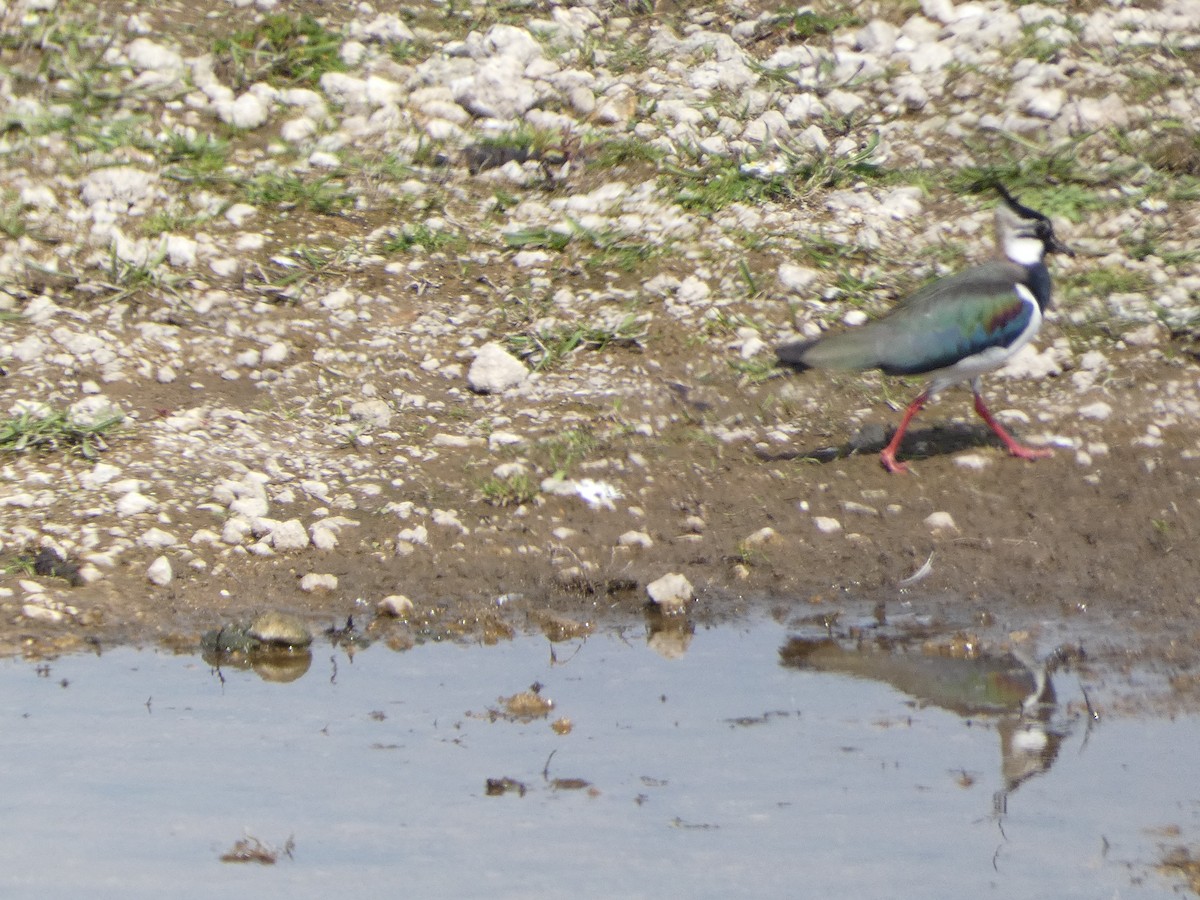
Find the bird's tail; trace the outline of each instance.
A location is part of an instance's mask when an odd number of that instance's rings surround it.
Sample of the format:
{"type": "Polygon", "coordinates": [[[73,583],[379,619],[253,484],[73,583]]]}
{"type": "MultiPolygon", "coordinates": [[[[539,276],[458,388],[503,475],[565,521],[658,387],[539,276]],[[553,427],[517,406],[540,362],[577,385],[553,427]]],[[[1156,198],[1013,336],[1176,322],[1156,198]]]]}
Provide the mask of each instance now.
{"type": "Polygon", "coordinates": [[[818,343],[819,339],[791,343],[780,347],[776,351],[778,362],[799,371],[803,371],[813,368],[811,364],[805,361],[805,354],[818,343]]]}

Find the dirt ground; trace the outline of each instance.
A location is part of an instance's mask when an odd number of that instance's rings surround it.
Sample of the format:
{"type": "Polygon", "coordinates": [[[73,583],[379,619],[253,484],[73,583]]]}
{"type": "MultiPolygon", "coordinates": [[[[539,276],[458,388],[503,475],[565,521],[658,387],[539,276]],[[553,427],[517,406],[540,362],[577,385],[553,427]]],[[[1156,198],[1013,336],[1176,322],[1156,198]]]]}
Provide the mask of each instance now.
{"type": "MultiPolygon", "coordinates": [[[[141,567],[120,569],[94,584],[65,589],[62,579],[42,579],[85,614],[67,625],[35,623],[9,609],[0,633],[4,650],[40,654],[127,641],[194,647],[201,632],[270,608],[300,613],[316,631],[352,620],[364,635],[406,633],[414,639],[494,639],[541,622],[548,611],[587,623],[638,618],[646,611],[645,585],[666,572],[682,572],[697,589],[688,618],[702,623],[760,607],[786,617],[848,618],[878,608],[928,615],[949,629],[977,630],[996,638],[1052,620],[1090,635],[1093,654],[1157,662],[1186,673],[1200,648],[1200,464],[1186,453],[1196,440],[1193,429],[1166,430],[1159,448],[1139,448],[1144,385],[1196,371],[1187,359],[1154,363],[1130,353],[1117,415],[1088,429],[1102,434],[1111,451],[1084,467],[1069,448],[1035,464],[1009,458],[970,413],[968,394],[953,391],[927,410],[905,443],[911,475],[888,475],[873,452],[897,415],[884,407],[869,408],[862,430],[840,412],[858,406],[857,381],[808,373],[799,386],[817,397],[827,417],[813,424],[807,443],[756,446],[703,439],[702,427],[797,384],[776,379],[748,387],[731,377],[710,380],[701,391],[685,384],[686,372],[661,371],[645,401],[673,418],[673,425],[654,437],[626,434],[605,438],[604,456],[639,454],[654,461],[635,499],[643,513],[634,521],[626,509],[594,510],[573,496],[542,495],[517,513],[485,502],[477,489],[479,464],[456,457],[426,465],[426,502],[455,509],[472,537],[405,557],[387,549],[397,527],[393,515],[360,510],[354,538],[313,562],[309,555],[244,558],[157,588],[147,583],[141,567]],[[415,612],[406,623],[377,617],[373,600],[399,592],[415,600],[415,612]],[[309,595],[297,589],[298,576],[313,569],[338,576],[336,592],[309,595]],[[651,547],[619,547],[618,536],[635,527],[651,537],[651,547]],[[868,436],[859,453],[821,452],[845,444],[862,431],[868,436]],[[840,520],[841,530],[823,534],[812,522],[818,514],[840,520]],[[979,472],[955,463],[964,452],[990,462],[979,472]],[[934,512],[949,513],[953,526],[932,529],[925,519],[934,512]],[[927,577],[905,583],[929,560],[927,577]]],[[[997,389],[1015,408],[1062,385],[1008,382],[997,389]]],[[[161,395],[122,398],[136,407],[153,408],[172,399],[161,395]]],[[[609,359],[618,367],[637,354],[615,349],[609,359]]]]}

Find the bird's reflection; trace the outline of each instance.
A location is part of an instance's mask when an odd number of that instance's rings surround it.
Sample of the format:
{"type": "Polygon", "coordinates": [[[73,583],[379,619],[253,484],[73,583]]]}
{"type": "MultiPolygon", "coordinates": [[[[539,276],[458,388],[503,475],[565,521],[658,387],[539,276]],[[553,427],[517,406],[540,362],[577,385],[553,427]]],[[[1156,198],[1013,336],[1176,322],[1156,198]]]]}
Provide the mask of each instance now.
{"type": "Polygon", "coordinates": [[[915,699],[919,705],[935,705],[970,720],[992,722],[1000,738],[1002,790],[996,795],[996,813],[1003,813],[1008,795],[1030,778],[1051,768],[1065,735],[1050,725],[1056,702],[1053,684],[1046,666],[1025,662],[1008,653],[991,655],[981,653],[963,657],[934,654],[893,642],[843,644],[831,638],[814,639],[791,637],[779,651],[782,666],[843,674],[884,682],[915,699]]]}

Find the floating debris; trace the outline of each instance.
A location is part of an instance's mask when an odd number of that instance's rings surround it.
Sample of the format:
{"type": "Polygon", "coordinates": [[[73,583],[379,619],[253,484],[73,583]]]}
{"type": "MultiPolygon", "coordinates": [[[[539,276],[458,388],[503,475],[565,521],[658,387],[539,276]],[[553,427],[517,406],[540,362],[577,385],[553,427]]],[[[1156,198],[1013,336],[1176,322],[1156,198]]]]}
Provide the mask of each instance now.
{"type": "Polygon", "coordinates": [[[290,836],[281,850],[277,850],[254,837],[248,836],[237,841],[230,850],[220,856],[220,861],[227,863],[257,863],[263,865],[275,865],[281,853],[289,858],[294,858],[293,853],[295,845],[294,836],[290,836]]]}

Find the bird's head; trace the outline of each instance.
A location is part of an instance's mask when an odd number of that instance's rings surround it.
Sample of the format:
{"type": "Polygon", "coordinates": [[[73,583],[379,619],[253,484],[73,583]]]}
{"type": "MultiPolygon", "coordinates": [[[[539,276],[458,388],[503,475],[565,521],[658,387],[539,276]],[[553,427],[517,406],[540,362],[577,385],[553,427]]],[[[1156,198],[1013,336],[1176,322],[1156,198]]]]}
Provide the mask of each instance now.
{"type": "Polygon", "coordinates": [[[1054,232],[1052,224],[1046,216],[1019,203],[1002,185],[996,183],[995,187],[1001,197],[1001,202],[996,208],[997,243],[1002,254],[1013,261],[1025,265],[1031,265],[1041,261],[1047,253],[1062,253],[1072,257],[1075,253],[1059,241],[1054,232]]]}

